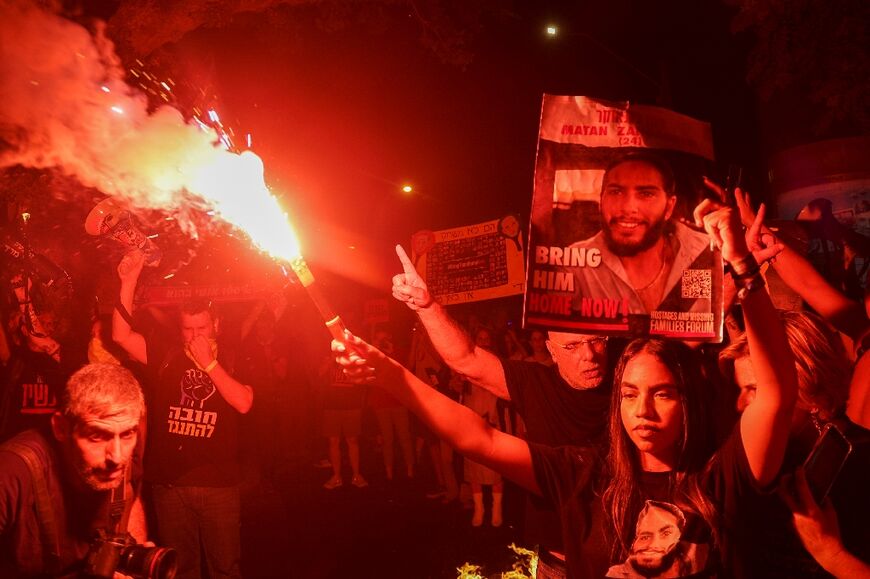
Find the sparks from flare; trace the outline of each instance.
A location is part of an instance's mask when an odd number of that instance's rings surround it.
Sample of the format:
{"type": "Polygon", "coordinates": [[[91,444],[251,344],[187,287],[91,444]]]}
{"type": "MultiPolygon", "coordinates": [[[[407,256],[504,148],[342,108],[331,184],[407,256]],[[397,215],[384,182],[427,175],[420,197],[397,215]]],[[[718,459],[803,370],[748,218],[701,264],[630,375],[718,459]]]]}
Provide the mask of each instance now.
{"type": "Polygon", "coordinates": [[[237,155],[228,151],[218,151],[213,163],[202,166],[193,184],[194,191],[205,198],[216,215],[245,232],[256,246],[274,258],[289,265],[298,278],[321,315],[327,328],[336,340],[343,341],[345,326],[340,317],[336,314],[315,283],[315,279],[302,255],[298,241],[287,216],[265,184],[263,162],[254,152],[246,151],[237,155]]]}

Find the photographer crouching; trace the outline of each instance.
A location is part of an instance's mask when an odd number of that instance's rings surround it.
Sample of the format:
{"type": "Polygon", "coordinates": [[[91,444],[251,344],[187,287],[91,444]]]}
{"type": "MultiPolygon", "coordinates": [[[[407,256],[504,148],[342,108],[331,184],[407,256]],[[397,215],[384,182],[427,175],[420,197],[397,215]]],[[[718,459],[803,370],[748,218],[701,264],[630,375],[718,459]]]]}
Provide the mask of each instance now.
{"type": "Polygon", "coordinates": [[[0,445],[0,577],[134,577],[170,579],[175,575],[175,551],[135,543],[146,541],[143,509],[135,488],[132,465],[145,407],[142,391],[134,376],[120,365],[92,364],[79,369],[69,380],[63,394],[59,411],[52,416],[50,430],[28,430],[0,445]]]}

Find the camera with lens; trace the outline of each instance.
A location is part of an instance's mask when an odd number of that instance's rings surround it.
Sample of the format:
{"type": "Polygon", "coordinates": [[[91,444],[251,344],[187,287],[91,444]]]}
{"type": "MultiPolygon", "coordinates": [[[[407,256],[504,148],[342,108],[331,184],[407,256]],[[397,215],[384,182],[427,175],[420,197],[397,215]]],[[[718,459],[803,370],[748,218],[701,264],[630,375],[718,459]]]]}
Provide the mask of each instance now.
{"type": "Polygon", "coordinates": [[[83,576],[96,579],[112,579],[115,572],[130,576],[136,579],[174,579],[177,569],[177,553],[173,548],[159,547],[149,547],[137,544],[129,533],[117,534],[110,534],[100,528],[97,536],[91,545],[86,558],[83,576]]]}

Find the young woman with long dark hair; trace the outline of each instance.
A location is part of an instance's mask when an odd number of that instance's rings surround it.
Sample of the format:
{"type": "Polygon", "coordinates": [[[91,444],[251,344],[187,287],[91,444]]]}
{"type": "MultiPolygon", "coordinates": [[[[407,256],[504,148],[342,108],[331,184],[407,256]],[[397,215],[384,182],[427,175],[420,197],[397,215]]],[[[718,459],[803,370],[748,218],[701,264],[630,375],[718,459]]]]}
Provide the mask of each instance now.
{"type": "Polygon", "coordinates": [[[718,449],[712,448],[711,421],[706,418],[709,383],[701,375],[693,353],[681,344],[647,339],[629,343],[616,368],[610,420],[610,453],[603,460],[596,449],[587,447],[553,448],[532,444],[494,429],[474,413],[433,390],[377,350],[349,334],[345,343],[332,343],[345,372],[359,380],[376,380],[461,453],[504,474],[529,490],[556,501],[560,507],[569,577],[699,577],[729,573],[724,558],[730,522],[746,488],[770,485],[781,465],[797,390],[794,363],[783,330],[744,239],[738,219],[732,210],[705,200],[695,210],[696,223],[705,228],[738,279],[756,377],[756,397],[727,441],[718,449]],[[603,462],[602,492],[594,493],[594,473],[603,462]]]}

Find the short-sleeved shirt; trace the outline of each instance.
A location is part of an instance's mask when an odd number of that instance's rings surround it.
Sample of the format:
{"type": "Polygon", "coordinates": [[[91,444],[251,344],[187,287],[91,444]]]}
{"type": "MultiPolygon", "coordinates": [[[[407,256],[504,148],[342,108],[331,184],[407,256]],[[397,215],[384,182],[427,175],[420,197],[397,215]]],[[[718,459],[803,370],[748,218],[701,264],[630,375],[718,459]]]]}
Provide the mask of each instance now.
{"type": "MultiPolygon", "coordinates": [[[[603,380],[601,385],[595,388],[583,390],[573,388],[560,376],[557,366],[545,366],[535,362],[502,360],[509,394],[518,414],[522,417],[526,427],[528,441],[551,446],[575,445],[580,446],[586,445],[601,446],[607,425],[610,402],[611,390],[610,380],[603,380]]],[[[537,496],[530,496],[526,502],[525,517],[525,539],[552,551],[562,552],[562,537],[559,527],[559,516],[552,503],[537,496]]]]}
{"type": "MultiPolygon", "coordinates": [[[[238,444],[240,414],[222,396],[206,371],[197,367],[180,346],[150,339],[146,342],[149,376],[145,389],[148,412],[148,438],[145,457],[145,479],[153,483],[184,486],[224,487],[237,485],[240,479],[238,444]]],[[[218,361],[232,374],[232,367],[224,348],[218,348],[218,361]]]]}
{"type": "Polygon", "coordinates": [[[536,479],[545,497],[550,498],[559,506],[569,577],[575,579],[610,577],[637,577],[661,575],[671,577],[713,577],[730,572],[727,568],[723,570],[720,552],[728,552],[728,531],[737,532],[733,525],[744,496],[755,486],[738,427],[711,460],[702,485],[716,509],[723,527],[718,546],[713,540],[714,533],[694,505],[673,491],[673,473],[643,473],[638,483],[642,493],[630,517],[634,522],[635,534],[628,543],[629,554],[622,554],[612,547],[615,540],[605,517],[601,498],[590,491],[597,454],[589,448],[573,447],[552,448],[539,445],[530,445],[536,479]],[[656,573],[644,568],[658,566],[662,569],[656,573]]]}
{"type": "MultiPolygon", "coordinates": [[[[826,578],[830,576],[805,549],[793,528],[791,511],[777,493],[751,493],[747,507],[740,511],[742,533],[737,536],[732,557],[741,567],[741,576],[756,578],[785,579],[826,578]]],[[[852,451],[833,485],[829,496],[837,515],[842,540],[847,550],[870,565],[870,527],[867,523],[870,510],[870,431],[846,420],[843,432],[852,444],[852,451]]],[[[791,434],[782,472],[791,473],[804,462],[818,436],[818,431],[808,419],[806,427],[791,434]]]]}

